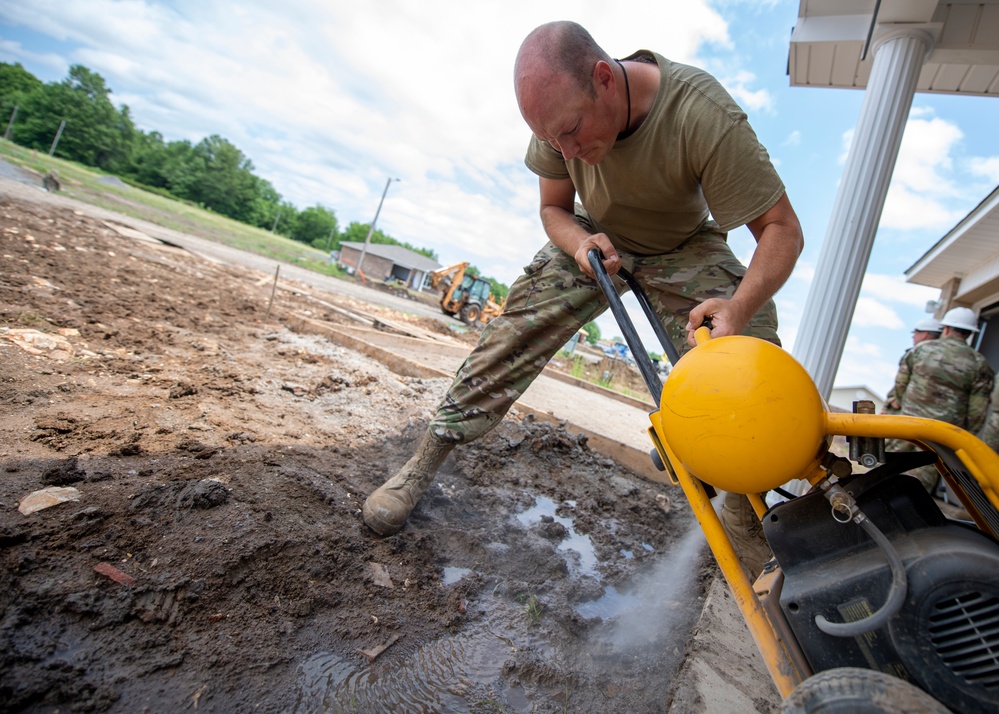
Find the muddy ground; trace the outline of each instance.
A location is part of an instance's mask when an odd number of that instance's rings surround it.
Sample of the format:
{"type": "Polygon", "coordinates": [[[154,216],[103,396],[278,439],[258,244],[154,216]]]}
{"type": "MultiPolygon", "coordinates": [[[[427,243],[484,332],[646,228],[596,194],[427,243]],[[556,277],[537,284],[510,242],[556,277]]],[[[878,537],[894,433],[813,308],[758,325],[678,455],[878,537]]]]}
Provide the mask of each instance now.
{"type": "MultiPolygon", "coordinates": [[[[686,505],[670,487],[645,481],[596,453],[562,426],[537,422],[515,412],[485,439],[454,452],[404,530],[391,538],[376,538],[359,519],[362,499],[408,458],[448,380],[401,377],[375,360],[289,327],[283,316],[302,309],[334,324],[344,318],[301,295],[280,291],[274,305],[256,273],[202,260],[181,250],[127,239],[78,209],[40,204],[0,193],[0,710],[11,712],[665,712],[709,571],[686,505]],[[26,515],[27,495],[52,486],[76,498],[26,515]]],[[[449,329],[423,317],[427,330],[449,329]]]]}

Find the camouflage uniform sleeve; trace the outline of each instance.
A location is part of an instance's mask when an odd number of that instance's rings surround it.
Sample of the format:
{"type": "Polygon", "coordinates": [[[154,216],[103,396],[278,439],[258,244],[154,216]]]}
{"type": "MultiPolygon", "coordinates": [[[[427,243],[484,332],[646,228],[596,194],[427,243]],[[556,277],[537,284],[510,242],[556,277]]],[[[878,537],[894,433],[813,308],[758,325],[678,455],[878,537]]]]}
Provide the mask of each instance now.
{"type": "Polygon", "coordinates": [[[911,361],[914,350],[910,349],[904,355],[900,361],[898,371],[896,375],[894,387],[889,394],[893,394],[894,398],[901,407],[904,400],[906,391],[911,377],[911,361]]]}
{"type": "Polygon", "coordinates": [[[968,431],[974,434],[980,433],[990,412],[991,395],[994,385],[994,373],[991,367],[983,360],[977,376],[973,383],[968,402],[968,431]]]}

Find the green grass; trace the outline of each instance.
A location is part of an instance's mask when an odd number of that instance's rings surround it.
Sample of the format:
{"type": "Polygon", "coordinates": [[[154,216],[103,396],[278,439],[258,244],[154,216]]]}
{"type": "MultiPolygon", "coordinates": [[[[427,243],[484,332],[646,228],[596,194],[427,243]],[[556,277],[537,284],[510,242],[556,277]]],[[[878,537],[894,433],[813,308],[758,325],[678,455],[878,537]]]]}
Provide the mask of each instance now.
{"type": "Polygon", "coordinates": [[[524,612],[530,625],[534,625],[539,622],[543,614],[545,608],[536,595],[529,595],[526,593],[522,593],[516,597],[524,604],[524,612]]]}
{"type": "Polygon", "coordinates": [[[174,230],[196,236],[283,262],[290,263],[324,274],[342,277],[344,273],[329,263],[328,255],[323,251],[257,227],[246,225],[184,201],[133,185],[117,185],[100,180],[108,175],[100,171],[19,146],[0,138],[0,156],[9,163],[30,169],[42,175],[53,169],[57,171],[61,185],[60,193],[88,204],[111,210],[174,230]]]}

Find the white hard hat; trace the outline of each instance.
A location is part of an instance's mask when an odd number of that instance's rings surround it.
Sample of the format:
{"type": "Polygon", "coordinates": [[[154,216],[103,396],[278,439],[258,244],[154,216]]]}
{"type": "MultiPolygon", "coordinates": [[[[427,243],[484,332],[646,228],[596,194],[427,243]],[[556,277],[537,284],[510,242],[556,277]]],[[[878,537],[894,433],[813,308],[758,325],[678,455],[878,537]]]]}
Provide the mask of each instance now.
{"type": "Polygon", "coordinates": [[[975,332],[979,330],[975,313],[971,309],[964,307],[957,307],[951,309],[946,313],[941,321],[942,325],[975,332]]]}
{"type": "Polygon", "coordinates": [[[917,322],[913,330],[915,331],[938,333],[942,332],[943,326],[940,322],[933,318],[927,317],[917,322]]]}

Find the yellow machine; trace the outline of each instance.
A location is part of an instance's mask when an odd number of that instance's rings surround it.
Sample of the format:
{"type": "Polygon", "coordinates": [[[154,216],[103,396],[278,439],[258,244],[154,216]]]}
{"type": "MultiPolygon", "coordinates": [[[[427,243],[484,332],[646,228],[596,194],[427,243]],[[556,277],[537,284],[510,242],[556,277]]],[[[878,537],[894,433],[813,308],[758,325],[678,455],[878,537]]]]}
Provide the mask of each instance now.
{"type": "Polygon", "coordinates": [[[443,312],[448,315],[457,316],[464,322],[471,325],[485,324],[502,313],[503,304],[494,300],[491,291],[491,285],[489,281],[466,273],[469,262],[461,262],[430,273],[431,286],[442,291],[440,303],[443,312]]]}
{"type": "MultiPolygon", "coordinates": [[[[659,383],[651,364],[639,366],[660,408],[650,415],[654,460],[685,493],[782,698],[782,712],[999,712],[999,455],[971,434],[949,424],[920,418],[874,414],[871,402],[857,402],[853,414],[830,412],[804,368],[778,346],[747,336],[712,338],[707,328],[697,330],[695,348],[676,360],[665,383],[659,383]],[[759,573],[747,576],[710,500],[716,490],[747,494],[761,522],[774,556],[759,573]],[[932,463],[970,516],[969,521],[947,519],[919,481],[905,472],[932,463]],[[806,492],[768,508],[764,495],[797,478],[811,485],[806,492]],[[885,453],[885,438],[911,440],[924,450],[910,453],[885,453]],[[835,434],[848,438],[849,458],[838,456],[829,449],[835,434]]],[[[589,258],[634,355],[646,354],[594,250],[589,258]]],[[[646,313],[652,315],[632,276],[624,275],[646,313]]]]}

